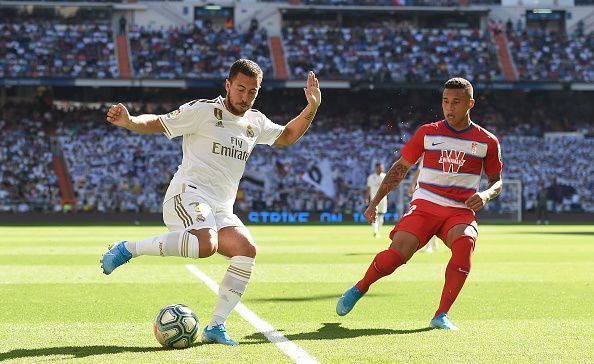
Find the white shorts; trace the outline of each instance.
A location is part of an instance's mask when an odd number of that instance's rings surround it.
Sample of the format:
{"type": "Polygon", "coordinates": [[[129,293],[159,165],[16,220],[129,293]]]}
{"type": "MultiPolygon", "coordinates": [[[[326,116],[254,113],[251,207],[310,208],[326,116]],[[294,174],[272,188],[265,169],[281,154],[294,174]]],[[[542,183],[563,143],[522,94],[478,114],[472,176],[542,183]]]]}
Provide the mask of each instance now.
{"type": "Polygon", "coordinates": [[[197,193],[191,192],[185,192],[176,195],[163,203],[163,221],[170,231],[173,231],[208,228],[217,231],[225,227],[232,226],[245,226],[242,222],[233,212],[232,207],[226,207],[212,206],[203,198],[197,193]]]}

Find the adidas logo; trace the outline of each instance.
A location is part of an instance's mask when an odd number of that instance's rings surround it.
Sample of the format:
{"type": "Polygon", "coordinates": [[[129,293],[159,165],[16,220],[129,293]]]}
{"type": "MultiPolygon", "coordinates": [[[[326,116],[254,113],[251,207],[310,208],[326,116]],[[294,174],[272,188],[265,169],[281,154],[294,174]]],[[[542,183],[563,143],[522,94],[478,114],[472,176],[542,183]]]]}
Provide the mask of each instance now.
{"type": "Polygon", "coordinates": [[[231,288],[230,287],[229,292],[230,292],[235,294],[239,296],[240,297],[242,297],[243,294],[240,292],[231,288]]]}
{"type": "Polygon", "coordinates": [[[215,126],[217,127],[224,128],[224,126],[222,122],[222,120],[221,122],[220,120],[216,122],[215,126]]]}

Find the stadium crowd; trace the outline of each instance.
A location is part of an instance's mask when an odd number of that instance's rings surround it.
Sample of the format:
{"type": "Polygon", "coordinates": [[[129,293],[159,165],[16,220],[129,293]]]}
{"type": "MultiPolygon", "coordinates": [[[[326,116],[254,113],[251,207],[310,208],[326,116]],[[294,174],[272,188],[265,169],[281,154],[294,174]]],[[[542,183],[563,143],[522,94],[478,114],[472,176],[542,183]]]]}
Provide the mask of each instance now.
{"type": "Polygon", "coordinates": [[[133,68],[137,77],[144,78],[173,79],[187,78],[194,79],[224,79],[227,75],[228,68],[237,58],[248,58],[257,62],[267,76],[272,76],[272,63],[269,51],[267,35],[265,30],[252,27],[243,34],[232,28],[216,28],[209,22],[197,21],[194,25],[156,29],[135,26],[128,34],[130,41],[133,68]]]}
{"type": "Polygon", "coordinates": [[[4,105],[0,114],[0,211],[14,211],[18,212],[39,211],[46,211],[60,208],[60,196],[56,176],[53,170],[53,157],[49,138],[45,127],[52,120],[52,115],[48,113],[33,112],[18,105],[4,105]]]}
{"type": "MultiPolygon", "coordinates": [[[[55,129],[56,139],[66,161],[73,185],[79,211],[103,211],[159,212],[167,185],[180,160],[181,148],[180,140],[169,141],[162,135],[136,135],[113,127],[103,122],[106,106],[98,104],[83,106],[63,104],[50,113],[40,114],[21,107],[4,107],[2,117],[0,208],[13,211],[25,211],[34,209],[53,210],[59,203],[59,195],[51,163],[50,141],[44,127],[51,124],[55,129]]],[[[322,109],[311,129],[300,142],[280,152],[275,148],[260,146],[253,151],[240,186],[236,208],[243,210],[312,211],[362,211],[366,176],[372,171],[375,162],[383,162],[387,169],[399,155],[398,151],[420,123],[440,119],[437,113],[434,119],[428,110],[410,109],[407,113],[404,105],[415,104],[414,97],[423,99],[422,94],[375,102],[378,113],[355,107],[335,113],[322,109]],[[305,178],[313,167],[319,170],[324,179],[330,179],[330,186],[317,188],[305,178]]],[[[593,138],[542,135],[546,132],[562,129],[565,125],[535,119],[526,106],[518,118],[533,121],[514,124],[512,118],[497,112],[498,96],[491,95],[483,101],[472,118],[498,134],[502,145],[504,161],[504,180],[522,180],[524,209],[533,209],[541,183],[548,189],[552,211],[594,211],[594,200],[591,191],[594,186],[594,168],[592,162],[593,138]]],[[[171,111],[178,103],[131,104],[131,113],[137,113],[149,110],[159,113],[171,111]]],[[[514,207],[516,195],[511,193],[488,207],[493,211],[511,211],[514,207]]],[[[591,136],[594,132],[586,116],[584,124],[574,124],[572,129],[591,136]]],[[[286,122],[290,114],[275,114],[270,119],[280,123],[286,122]]],[[[390,209],[396,211],[399,201],[396,193],[390,199],[390,209]]],[[[545,118],[555,113],[545,107],[540,116],[545,118]]],[[[529,100],[518,96],[519,103],[529,100]]],[[[269,103],[279,105],[279,101],[274,99],[269,103]]],[[[366,99],[355,96],[364,104],[366,99]]]]}
{"type": "Polygon", "coordinates": [[[113,36],[111,26],[107,24],[95,23],[66,23],[56,19],[47,20],[29,21],[14,23],[3,19],[0,23],[0,78],[33,78],[48,77],[71,78],[117,78],[119,74],[118,65],[115,57],[113,36]]]}
{"type": "MultiPolygon", "coordinates": [[[[485,29],[459,29],[440,26],[425,28],[409,21],[379,18],[371,21],[338,23],[326,20],[284,20],[282,30],[283,42],[290,73],[295,78],[313,68],[322,79],[376,82],[425,82],[445,79],[452,75],[463,76],[475,82],[505,81],[499,63],[498,53],[490,31],[505,31],[520,81],[594,82],[594,32],[587,33],[581,26],[570,34],[519,25],[490,22],[485,29]]],[[[95,20],[89,16],[66,18],[55,15],[39,16],[6,13],[0,16],[0,78],[118,78],[119,72],[114,40],[114,27],[107,13],[95,20]]],[[[273,71],[267,33],[255,20],[245,32],[236,31],[231,22],[228,26],[213,26],[210,21],[197,20],[194,24],[164,28],[125,26],[119,31],[128,30],[133,75],[137,78],[172,79],[223,79],[229,66],[236,58],[252,58],[261,65],[267,78],[271,78],[273,71]]]]}
{"type": "MultiPolygon", "coordinates": [[[[355,6],[353,5],[362,6],[409,6],[456,7],[474,5],[501,4],[501,0],[284,0],[296,5],[302,4],[307,5],[341,6],[355,6]]],[[[263,1],[283,1],[281,0],[260,0],[263,1]]]]}
{"type": "Polygon", "coordinates": [[[585,34],[581,30],[568,35],[563,33],[538,29],[521,29],[507,32],[510,48],[520,79],[527,81],[571,81],[594,82],[594,32],[585,34]]]}
{"type": "Polygon", "coordinates": [[[493,81],[504,80],[497,61],[497,53],[488,31],[473,29],[414,29],[409,22],[388,21],[368,23],[350,27],[340,27],[318,22],[296,22],[288,23],[283,29],[283,38],[285,46],[285,55],[293,74],[301,74],[310,69],[316,70],[319,77],[331,79],[360,80],[382,82],[422,82],[445,79],[452,75],[459,75],[473,81],[493,81]]]}

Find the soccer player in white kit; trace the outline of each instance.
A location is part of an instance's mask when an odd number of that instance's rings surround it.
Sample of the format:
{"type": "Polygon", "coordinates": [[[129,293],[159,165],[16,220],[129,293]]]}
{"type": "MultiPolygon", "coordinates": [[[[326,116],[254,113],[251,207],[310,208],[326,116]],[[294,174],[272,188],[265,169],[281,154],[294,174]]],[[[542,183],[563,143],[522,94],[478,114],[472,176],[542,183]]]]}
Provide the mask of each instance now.
{"type": "Polygon", "coordinates": [[[308,104],[300,114],[283,126],[274,123],[259,111],[251,108],[258,94],[263,76],[261,68],[251,60],[239,59],[231,67],[225,84],[226,96],[210,100],[194,100],[167,114],[161,115],[145,114],[131,117],[123,104],[112,105],[107,113],[107,121],[114,125],[143,134],[152,133],[163,133],[170,139],[183,135],[183,159],[168,188],[163,202],[163,219],[170,232],[138,241],[124,241],[113,244],[101,259],[103,271],[107,275],[119,266],[140,255],[167,256],[178,256],[194,258],[205,258],[218,252],[230,259],[230,265],[222,280],[212,319],[203,331],[202,341],[231,345],[238,345],[226,332],[225,321],[244,293],[254,267],[257,248],[253,238],[242,222],[232,211],[239,183],[249,156],[256,144],[265,144],[283,147],[295,143],[308,129],[321,102],[319,83],[313,72],[309,71],[304,91],[308,104]]]}
{"type": "MultiPolygon", "coordinates": [[[[365,204],[369,204],[371,200],[377,192],[386,174],[383,171],[383,164],[379,162],[375,164],[375,173],[370,174],[367,179],[367,186],[365,192],[365,204]]],[[[377,218],[372,224],[374,237],[381,238],[380,231],[383,225],[384,219],[384,215],[387,211],[387,195],[379,203],[377,207],[377,218]]]]}

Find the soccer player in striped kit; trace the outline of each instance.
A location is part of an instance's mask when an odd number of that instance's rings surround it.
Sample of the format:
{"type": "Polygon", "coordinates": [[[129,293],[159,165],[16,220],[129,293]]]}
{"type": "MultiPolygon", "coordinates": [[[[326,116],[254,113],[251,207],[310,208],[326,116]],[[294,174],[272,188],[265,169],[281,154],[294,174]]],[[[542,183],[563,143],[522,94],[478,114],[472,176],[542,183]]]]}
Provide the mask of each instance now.
{"type": "Polygon", "coordinates": [[[421,126],[403,148],[401,158],[395,162],[382,181],[382,185],[364,213],[368,221],[372,223],[376,220],[378,203],[403,180],[413,164],[421,161],[421,169],[418,179],[418,189],[414,192],[409,210],[403,215],[390,234],[392,242],[389,248],[377,254],[362,279],[342,295],[337,303],[336,312],[342,316],[348,314],[373,283],[381,278],[389,275],[411,258],[413,254],[424,246],[433,235],[437,235],[450,248],[452,255],[445,272],[445,281],[439,306],[430,322],[430,327],[454,330],[458,329],[449,319],[448,312],[462,288],[471,269],[471,259],[479,229],[474,215],[489,201],[499,195],[502,189],[502,166],[499,142],[495,136],[470,120],[470,111],[475,103],[472,84],[464,78],[452,78],[445,83],[442,98],[443,120],[421,126]],[[483,191],[478,191],[480,181],[483,170],[488,178],[488,187],[483,191]]]}
{"type": "Polygon", "coordinates": [[[104,274],[110,274],[117,268],[131,259],[141,255],[205,258],[217,252],[229,258],[229,266],[220,284],[219,295],[212,318],[202,333],[202,341],[230,345],[239,345],[227,333],[225,323],[228,316],[239,302],[246,289],[254,267],[257,248],[253,238],[242,222],[232,211],[240,179],[243,174],[249,155],[257,144],[265,144],[283,147],[295,143],[308,129],[321,102],[319,83],[313,72],[309,72],[304,90],[307,105],[302,112],[283,126],[274,123],[263,114],[252,107],[260,89],[263,73],[260,67],[251,60],[239,59],[231,67],[225,85],[227,94],[212,100],[195,100],[182,105],[178,109],[163,115],[145,114],[131,117],[123,104],[112,105],[107,113],[106,120],[113,125],[143,134],[162,133],[169,139],[183,136],[183,159],[166,192],[163,204],[163,219],[170,232],[136,241],[122,241],[115,244],[102,256],[101,263],[104,274]]]}

